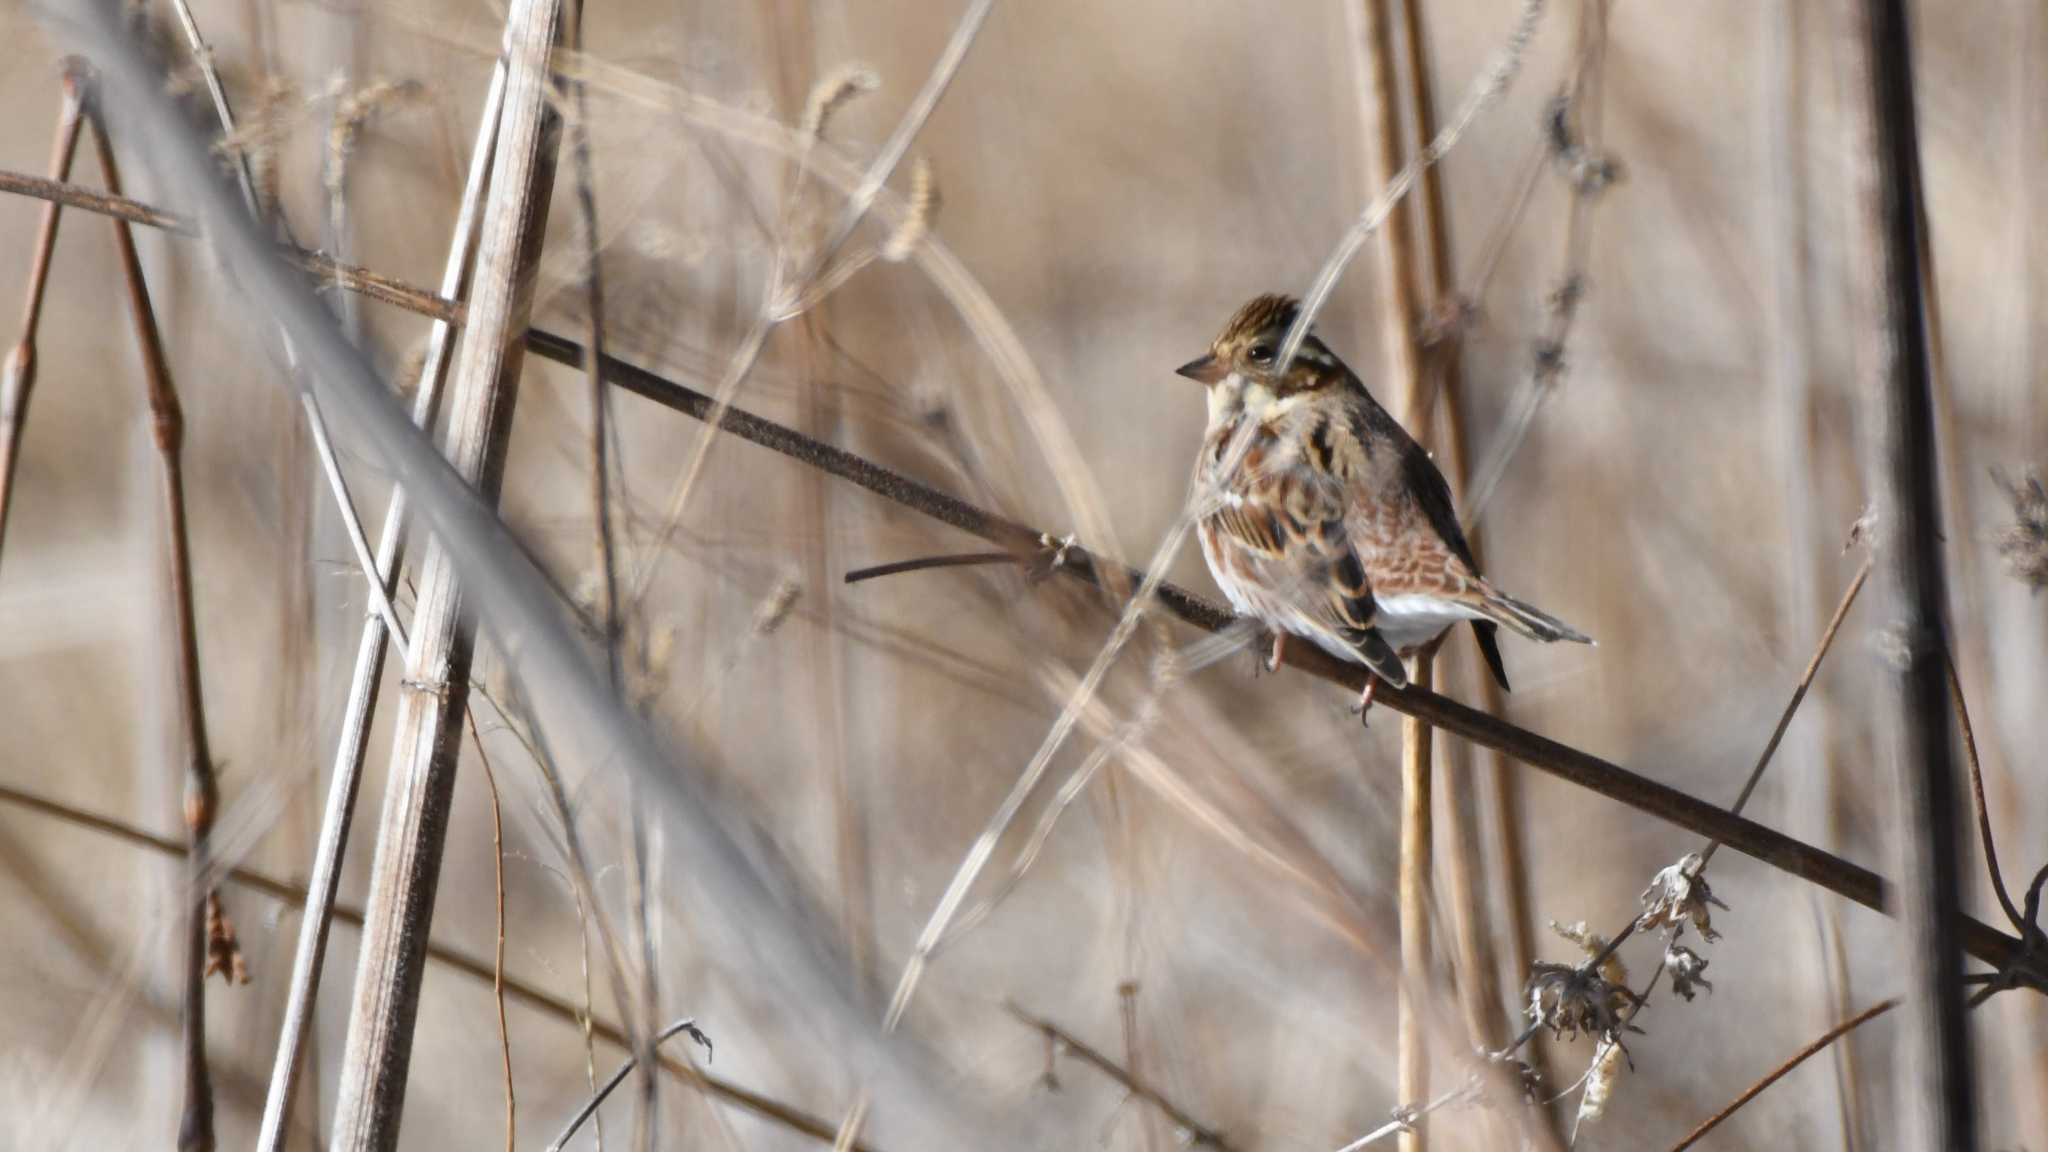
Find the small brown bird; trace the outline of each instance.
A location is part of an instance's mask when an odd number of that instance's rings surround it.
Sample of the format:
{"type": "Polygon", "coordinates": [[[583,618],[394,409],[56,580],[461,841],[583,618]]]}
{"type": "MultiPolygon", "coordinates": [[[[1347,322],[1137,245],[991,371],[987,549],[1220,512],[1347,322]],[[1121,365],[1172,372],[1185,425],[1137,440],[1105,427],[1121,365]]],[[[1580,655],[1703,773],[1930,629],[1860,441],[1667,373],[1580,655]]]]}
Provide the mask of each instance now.
{"type": "Polygon", "coordinates": [[[1280,664],[1287,635],[1302,637],[1340,658],[1372,670],[1358,708],[1366,711],[1379,678],[1401,687],[1408,677],[1399,657],[1423,649],[1459,621],[1471,621],[1481,652],[1503,690],[1509,686],[1494,634],[1501,624],[1532,640],[1591,643],[1589,638],[1548,614],[1501,592],[1481,577],[1460,527],[1447,484],[1427,454],[1368,392],[1361,380],[1311,332],[1284,373],[1275,360],[1299,307],[1291,297],[1265,294],[1238,310],[1205,354],[1177,370],[1207,387],[1208,425],[1195,476],[1198,492],[1211,494],[1197,525],[1207,566],[1238,613],[1261,621],[1274,635],[1272,665],[1280,664]]]}

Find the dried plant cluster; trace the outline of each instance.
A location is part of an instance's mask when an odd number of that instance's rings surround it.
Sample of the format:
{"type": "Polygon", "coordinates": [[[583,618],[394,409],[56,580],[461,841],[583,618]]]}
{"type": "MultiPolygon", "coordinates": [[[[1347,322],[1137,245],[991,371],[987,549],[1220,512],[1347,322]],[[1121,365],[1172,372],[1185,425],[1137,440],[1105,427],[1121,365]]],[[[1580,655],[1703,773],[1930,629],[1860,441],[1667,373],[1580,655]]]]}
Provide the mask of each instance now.
{"type": "Polygon", "coordinates": [[[1673,1148],[1764,1140],[1849,1149],[2048,1145],[2041,778],[2029,759],[2048,662],[2037,214],[2048,19],[2020,2],[1907,28],[1899,0],[1649,12],[1608,0],[1354,0],[1261,13],[1226,4],[627,5],[518,0],[491,11],[164,2],[19,11],[0,250],[23,277],[24,312],[0,376],[0,750],[12,1013],[0,1086],[8,1146],[955,1148],[1673,1148]],[[1219,607],[1187,537],[1229,495],[1191,471],[1205,412],[1171,370],[1236,301],[1281,289],[1303,298],[1276,355],[1291,362],[1314,324],[1435,460],[1478,564],[1599,636],[1597,650],[1510,649],[1512,697],[1461,640],[1428,649],[1370,698],[1404,719],[1363,733],[1346,709],[1370,673],[1302,644],[1266,672],[1267,636],[1219,607]],[[1938,307],[1942,285],[1998,284],[2010,314],[1938,307]]]}

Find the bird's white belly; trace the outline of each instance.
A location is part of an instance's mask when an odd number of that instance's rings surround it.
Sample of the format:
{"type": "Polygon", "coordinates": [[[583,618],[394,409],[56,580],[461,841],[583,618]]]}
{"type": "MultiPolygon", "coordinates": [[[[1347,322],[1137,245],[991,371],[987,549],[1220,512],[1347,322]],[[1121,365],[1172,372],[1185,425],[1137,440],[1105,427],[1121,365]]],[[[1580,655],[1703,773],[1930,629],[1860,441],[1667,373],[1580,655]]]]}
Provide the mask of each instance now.
{"type": "Polygon", "coordinates": [[[1411,594],[1375,598],[1378,610],[1374,621],[1383,638],[1398,652],[1405,653],[1428,643],[1457,622],[1481,618],[1479,614],[1454,603],[1432,597],[1411,594]]]}

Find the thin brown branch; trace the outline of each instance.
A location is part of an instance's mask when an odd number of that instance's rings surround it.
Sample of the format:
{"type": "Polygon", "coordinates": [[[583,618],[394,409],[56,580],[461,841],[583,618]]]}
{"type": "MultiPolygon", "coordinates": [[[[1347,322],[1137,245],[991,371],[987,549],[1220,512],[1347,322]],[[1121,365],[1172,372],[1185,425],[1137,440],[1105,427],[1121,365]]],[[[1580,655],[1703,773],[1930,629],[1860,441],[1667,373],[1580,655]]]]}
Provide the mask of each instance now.
{"type": "Polygon", "coordinates": [[[1060,1051],[1079,1059],[1115,1081],[1133,1096],[1153,1106],[1188,1134],[1189,1142],[1197,1146],[1206,1146],[1221,1152],[1235,1152],[1232,1146],[1216,1129],[1201,1122],[1175,1104],[1153,1087],[1103,1054],[1047,1020],[1031,1015],[1014,1003],[1006,1002],[1005,1007],[1019,1021],[1042,1034],[1060,1051]]]}
{"type": "MultiPolygon", "coordinates": [[[[297,267],[348,291],[430,318],[460,324],[464,318],[461,304],[419,287],[360,266],[344,263],[320,252],[287,244],[278,246],[281,255],[297,267]]],[[[0,192],[25,196],[110,217],[131,224],[156,228],[187,239],[200,238],[197,229],[188,219],[116,193],[101,193],[76,185],[0,169],[0,192]]]]}
{"type": "MultiPolygon", "coordinates": [[[[1873,560],[1867,557],[1845,590],[1813,653],[1756,763],[1749,774],[1730,811],[1738,814],[1745,807],[1759,781],[1771,762],[1849,611],[1852,607],[1872,570],[1873,560]]],[[[1702,849],[1700,869],[1704,869],[1721,845],[1716,839],[1702,849]]]]}
{"type": "Polygon", "coordinates": [[[465,718],[489,792],[492,824],[493,850],[495,946],[492,965],[492,980],[500,1042],[505,1098],[506,1152],[516,1152],[516,1097],[505,1002],[504,961],[506,940],[504,858],[501,797],[487,750],[478,731],[473,709],[465,708],[465,718]]]}
{"type": "Polygon", "coordinates": [[[1901,1002],[1897,999],[1889,999],[1878,1003],[1832,1028],[1768,1073],[1695,1128],[1671,1148],[1668,1152],[1683,1152],[1694,1145],[1711,1131],[1806,1060],[1826,1049],[1837,1040],[1864,1024],[1886,1013],[1901,1002]]]}
{"type": "MultiPolygon", "coordinates": [[[[1722,840],[1729,847],[1871,909],[1887,913],[1887,883],[1875,872],[1600,758],[1431,692],[1382,684],[1374,701],[1558,778],[1698,834],[1722,840]]],[[[866,459],[735,407],[727,409],[720,424],[726,432],[853,483],[901,506],[1010,550],[1037,550],[1046,533],[985,510],[866,459]]],[[[609,355],[600,362],[613,385],[696,419],[704,419],[714,409],[711,397],[609,355]]],[[[1237,621],[1230,613],[1170,583],[1160,584],[1155,600],[1176,618],[1206,631],[1218,633],[1237,621]]],[[[1364,668],[1328,657],[1309,645],[1290,649],[1287,667],[1357,692],[1363,689],[1364,668]]],[[[1966,919],[1963,939],[1971,955],[2002,968],[2019,958],[2019,940],[1987,925],[1966,919]]],[[[572,367],[581,363],[582,349],[572,341],[544,330],[528,329],[526,343],[534,354],[572,367]]],[[[1084,547],[1073,545],[1055,570],[1092,585],[1102,579],[1099,561],[1084,547]]],[[[2032,967],[2026,973],[2030,984],[2044,975],[2032,967]]],[[[1122,578],[1136,584],[1140,574],[1126,570],[1122,578]]]]}
{"type": "MultiPolygon", "coordinates": [[[[62,207],[54,202],[46,202],[41,216],[27,282],[20,337],[0,372],[0,544],[4,544],[18,455],[36,372],[36,336],[62,207]]],[[[82,116],[81,82],[75,61],[66,61],[62,71],[62,97],[50,162],[51,181],[66,181],[74,157],[82,116]]]]}
{"type": "MultiPolygon", "coordinates": [[[[129,224],[118,219],[112,226],[136,336],[159,461],[167,553],[166,577],[171,604],[176,651],[174,679],[183,732],[183,809],[189,840],[187,865],[183,1031],[184,1088],[178,1142],[181,1152],[210,1152],[215,1143],[212,1090],[205,1048],[205,976],[218,964],[232,980],[237,969],[232,952],[232,934],[204,878],[211,867],[209,840],[218,806],[218,786],[207,735],[193,597],[191,556],[182,468],[183,416],[129,224]],[[220,931],[209,931],[211,911],[220,931]]],[[[112,195],[120,195],[119,169],[102,119],[88,94],[85,107],[104,181],[112,195]]]]}
{"type": "Polygon", "coordinates": [[[1991,821],[1986,800],[1982,771],[1976,742],[1957,668],[1952,654],[1944,653],[1944,664],[1952,701],[1965,755],[1972,802],[1991,884],[2001,909],[2015,930],[2024,934],[2028,928],[2019,908],[2013,903],[1999,866],[1991,821]]]}

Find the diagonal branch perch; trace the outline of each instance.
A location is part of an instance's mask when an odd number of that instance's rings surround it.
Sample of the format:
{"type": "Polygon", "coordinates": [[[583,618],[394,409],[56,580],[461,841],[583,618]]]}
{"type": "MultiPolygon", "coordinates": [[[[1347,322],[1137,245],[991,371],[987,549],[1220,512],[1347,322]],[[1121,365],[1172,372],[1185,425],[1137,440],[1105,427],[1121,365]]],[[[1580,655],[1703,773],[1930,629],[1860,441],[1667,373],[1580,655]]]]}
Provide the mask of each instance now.
{"type": "MultiPolygon", "coordinates": [[[[1698,834],[1716,838],[1729,847],[1874,910],[1889,914],[1887,884],[1877,873],[1593,755],[1545,737],[1432,692],[1382,685],[1374,701],[1537,769],[1698,834]]],[[[1046,533],[983,509],[847,451],[737,408],[726,408],[720,427],[726,432],[856,484],[884,498],[1025,557],[1040,553],[1046,533]]],[[[711,397],[609,355],[601,361],[607,379],[617,386],[691,417],[703,420],[714,408],[711,397]]],[[[1174,616],[1205,631],[1219,632],[1236,622],[1232,614],[1170,583],[1161,583],[1156,599],[1174,616]]],[[[2004,968],[2019,958],[2019,940],[1972,918],[1962,921],[1965,950],[1987,963],[2004,968]]],[[[1288,667],[1359,692],[1366,672],[1305,646],[1289,652],[1288,667]]],[[[582,365],[583,350],[574,342],[540,329],[528,330],[527,347],[540,357],[573,367],[582,365]]],[[[1091,584],[1100,580],[1098,559],[1082,546],[1068,546],[1058,572],[1091,584]]],[[[2029,983],[2039,983],[2048,973],[2029,968],[2029,983]]],[[[1123,578],[1136,584],[1139,574],[1127,571],[1123,578]]]]}

